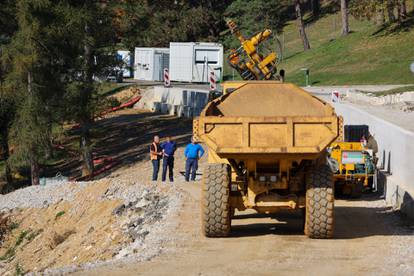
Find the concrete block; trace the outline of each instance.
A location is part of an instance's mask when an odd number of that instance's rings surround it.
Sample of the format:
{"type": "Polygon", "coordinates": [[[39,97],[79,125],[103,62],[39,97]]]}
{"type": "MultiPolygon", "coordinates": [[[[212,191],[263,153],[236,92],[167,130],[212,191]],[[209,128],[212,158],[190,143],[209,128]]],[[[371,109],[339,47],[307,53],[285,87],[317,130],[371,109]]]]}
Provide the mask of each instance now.
{"type": "Polygon", "coordinates": [[[188,117],[198,116],[208,102],[209,95],[209,91],[205,90],[198,90],[175,87],[166,88],[162,86],[156,86],[151,90],[147,92],[136,106],[136,108],[146,109],[150,106],[152,111],[157,112],[174,115],[188,117]]]}
{"type": "Polygon", "coordinates": [[[161,104],[162,106],[161,102],[153,102],[151,110],[153,112],[161,112],[161,104]]]}
{"type": "Polygon", "coordinates": [[[161,113],[166,114],[170,113],[169,112],[169,104],[165,103],[161,103],[161,113]]]}

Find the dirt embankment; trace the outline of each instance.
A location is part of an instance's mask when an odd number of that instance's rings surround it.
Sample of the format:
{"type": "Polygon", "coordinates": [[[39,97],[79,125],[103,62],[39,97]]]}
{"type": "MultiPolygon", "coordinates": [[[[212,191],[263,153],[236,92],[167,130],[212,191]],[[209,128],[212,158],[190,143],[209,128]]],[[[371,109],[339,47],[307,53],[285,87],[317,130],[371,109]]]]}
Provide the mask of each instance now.
{"type": "Polygon", "coordinates": [[[120,170],[106,178],[98,181],[37,187],[39,193],[50,195],[40,207],[37,200],[30,201],[30,206],[24,204],[24,197],[31,195],[36,196],[29,187],[2,197],[1,208],[8,218],[5,236],[0,249],[0,275],[12,275],[23,272],[64,273],[99,266],[106,262],[147,260],[161,253],[164,242],[169,239],[182,196],[173,186],[149,181],[151,169],[148,162],[141,162],[129,168],[120,170]],[[6,205],[20,205],[26,207],[7,210],[6,205]],[[65,194],[55,192],[59,189],[65,189],[65,194]],[[18,200],[15,194],[22,195],[18,200]]]}

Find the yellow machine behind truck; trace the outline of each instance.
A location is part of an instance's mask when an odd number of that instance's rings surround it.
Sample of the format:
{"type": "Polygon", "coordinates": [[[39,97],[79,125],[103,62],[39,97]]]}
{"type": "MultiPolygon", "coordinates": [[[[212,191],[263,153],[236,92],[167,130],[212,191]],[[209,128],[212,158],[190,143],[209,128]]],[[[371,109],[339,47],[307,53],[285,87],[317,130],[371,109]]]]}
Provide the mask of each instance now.
{"type": "MultiPolygon", "coordinates": [[[[373,184],[376,172],[376,168],[374,160],[374,153],[372,149],[368,149],[361,141],[361,138],[368,134],[368,126],[352,125],[345,126],[350,133],[353,129],[358,130],[364,129],[360,127],[366,127],[365,130],[366,134],[363,133],[359,131],[353,131],[355,137],[348,137],[351,135],[343,135],[343,130],[337,140],[331,144],[329,148],[330,154],[330,160],[331,168],[334,173],[334,180],[336,193],[353,197],[360,197],[365,189],[374,189],[373,184]]],[[[342,128],[341,123],[339,128],[342,128]]]]}
{"type": "Polygon", "coordinates": [[[268,29],[258,33],[249,38],[243,36],[235,22],[229,20],[227,24],[232,33],[239,41],[241,45],[238,49],[231,49],[227,59],[230,66],[238,71],[243,80],[277,80],[285,78],[283,69],[278,76],[276,66],[279,59],[278,55],[272,51],[268,53],[259,52],[259,45],[270,39],[272,35],[272,31],[268,29]]]}
{"type": "Polygon", "coordinates": [[[305,234],[312,238],[328,238],[333,236],[334,214],[334,192],[332,171],[327,164],[327,148],[338,136],[338,118],[331,106],[294,85],[275,81],[237,81],[223,83],[224,95],[210,102],[193,124],[195,138],[205,142],[208,146],[209,163],[203,172],[202,224],[204,234],[209,237],[229,236],[231,219],[235,209],[240,210],[253,209],[260,213],[271,214],[283,209],[306,210],[305,221],[305,234]]]}

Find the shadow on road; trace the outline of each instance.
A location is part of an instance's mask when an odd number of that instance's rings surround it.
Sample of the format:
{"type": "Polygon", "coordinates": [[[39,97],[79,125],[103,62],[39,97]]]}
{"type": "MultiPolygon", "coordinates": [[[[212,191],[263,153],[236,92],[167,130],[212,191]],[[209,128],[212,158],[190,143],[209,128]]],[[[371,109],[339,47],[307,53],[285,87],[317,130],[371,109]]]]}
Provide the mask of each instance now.
{"type": "MultiPolygon", "coordinates": [[[[375,236],[403,235],[401,236],[413,235],[413,231],[409,227],[411,223],[398,213],[387,207],[383,207],[379,200],[380,207],[371,206],[374,199],[378,199],[378,195],[367,195],[358,201],[354,200],[352,203],[348,201],[340,201],[335,208],[335,232],[334,239],[338,240],[345,239],[354,239],[375,236]],[[355,206],[347,206],[349,205],[357,205],[355,206]]],[[[268,215],[249,213],[240,213],[233,219],[231,237],[235,238],[242,237],[270,235],[290,235],[293,237],[297,235],[303,235],[303,216],[300,211],[296,212],[292,211],[284,211],[279,214],[270,216],[268,215]]]]}

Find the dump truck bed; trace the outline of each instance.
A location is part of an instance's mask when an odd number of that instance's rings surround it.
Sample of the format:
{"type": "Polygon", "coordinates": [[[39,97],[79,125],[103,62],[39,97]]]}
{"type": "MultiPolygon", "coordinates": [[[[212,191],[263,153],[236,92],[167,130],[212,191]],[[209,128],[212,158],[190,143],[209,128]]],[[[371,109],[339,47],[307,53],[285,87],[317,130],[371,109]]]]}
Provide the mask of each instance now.
{"type": "Polygon", "coordinates": [[[215,152],[220,156],[246,154],[284,154],[288,153],[307,154],[317,154],[326,148],[338,135],[338,118],[329,104],[311,95],[302,89],[292,84],[269,81],[254,81],[239,83],[231,83],[224,87],[230,87],[234,91],[224,95],[208,104],[194,123],[195,133],[215,152]]]}

